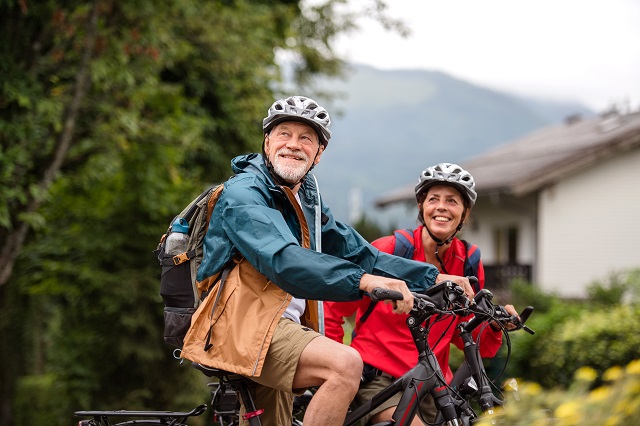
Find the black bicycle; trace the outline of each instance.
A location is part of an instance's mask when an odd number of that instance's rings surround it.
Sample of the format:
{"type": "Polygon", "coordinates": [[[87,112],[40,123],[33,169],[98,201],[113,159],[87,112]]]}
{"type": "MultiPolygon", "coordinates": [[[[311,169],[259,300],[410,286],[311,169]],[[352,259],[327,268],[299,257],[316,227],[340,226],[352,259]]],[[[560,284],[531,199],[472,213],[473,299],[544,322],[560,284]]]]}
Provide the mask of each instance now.
{"type": "MultiPolygon", "coordinates": [[[[502,400],[494,396],[494,390],[500,394],[500,389],[487,376],[482,359],[472,333],[476,328],[490,321],[497,321],[503,329],[509,349],[510,343],[504,324],[510,322],[517,327],[513,330],[522,329],[532,334],[535,332],[523,324],[534,309],[529,306],[518,317],[509,315],[503,307],[492,303],[493,295],[488,289],[481,290],[474,298],[473,304],[465,295],[461,288],[448,280],[430,288],[423,293],[414,293],[414,306],[406,322],[418,351],[418,362],[413,368],[377,394],[373,398],[349,413],[344,423],[345,426],[355,425],[365,416],[397,393],[401,393],[401,399],[392,416],[392,420],[377,424],[375,426],[393,425],[398,426],[409,426],[418,412],[420,403],[429,393],[433,397],[437,410],[435,421],[427,424],[441,426],[465,426],[473,424],[480,418],[473,408],[472,402],[478,402],[481,413],[492,413],[495,406],[502,405],[502,400]],[[428,323],[431,318],[437,315],[467,315],[474,314],[471,320],[461,323],[458,327],[464,346],[464,362],[455,372],[451,384],[447,383],[434,354],[427,343],[428,323]]],[[[375,289],[371,297],[375,300],[401,300],[403,296],[399,292],[375,289]]]]}
{"type": "MultiPolygon", "coordinates": [[[[210,382],[207,386],[211,388],[211,401],[210,406],[214,421],[221,426],[238,426],[241,418],[248,421],[250,426],[263,426],[260,417],[264,410],[256,407],[250,391],[251,380],[249,378],[222,370],[210,368],[193,362],[192,367],[196,368],[208,377],[217,378],[217,381],[210,382]],[[246,414],[240,415],[240,405],[241,401],[246,410],[246,414]]],[[[79,421],[77,426],[118,426],[141,425],[149,426],[153,425],[186,426],[189,418],[202,415],[208,408],[205,403],[188,412],[164,411],[140,411],[122,410],[100,411],[78,411],[74,413],[77,417],[91,417],[88,419],[79,421]]],[[[301,414],[313,395],[311,391],[306,391],[305,393],[294,398],[294,404],[292,426],[302,426],[302,422],[295,417],[301,414]]]]}
{"type": "MultiPolygon", "coordinates": [[[[494,393],[500,393],[499,387],[487,376],[479,350],[472,334],[475,329],[495,320],[500,324],[509,322],[517,326],[513,331],[523,329],[530,333],[535,333],[524,324],[533,310],[529,305],[518,317],[509,315],[503,306],[492,304],[493,294],[488,290],[481,290],[474,298],[474,303],[470,303],[461,288],[452,282],[446,281],[431,288],[423,294],[414,293],[414,306],[407,320],[419,357],[417,365],[380,392],[368,402],[349,412],[344,422],[345,426],[357,424],[361,419],[397,393],[403,394],[393,416],[393,421],[379,423],[374,426],[395,425],[408,426],[418,413],[420,402],[429,392],[435,399],[437,410],[436,420],[427,424],[442,426],[464,426],[474,424],[480,418],[473,409],[476,403],[482,413],[492,413],[495,406],[502,405],[502,400],[496,397],[494,393]],[[435,316],[461,315],[465,317],[473,313],[473,318],[458,325],[459,333],[464,345],[464,361],[456,371],[450,384],[447,384],[436,358],[427,342],[429,320],[435,316]]],[[[217,388],[217,395],[226,395],[228,409],[224,412],[225,418],[219,417],[221,426],[238,424],[239,400],[243,395],[238,389],[226,390],[223,381],[222,386],[217,388]]],[[[371,295],[372,300],[401,300],[402,293],[376,288],[371,295]]],[[[301,415],[313,395],[308,391],[303,397],[295,399],[294,412],[301,415]]],[[[502,325],[508,348],[510,343],[506,328],[502,325]]],[[[212,405],[215,412],[221,398],[217,401],[215,396],[212,405]]],[[[249,407],[253,407],[253,400],[248,400],[249,407]]],[[[256,417],[255,425],[261,425],[256,417]]]]}
{"type": "MultiPolygon", "coordinates": [[[[406,320],[418,352],[418,362],[414,367],[380,392],[369,401],[348,413],[343,425],[348,426],[357,424],[361,419],[397,393],[403,394],[391,420],[374,426],[396,425],[408,426],[418,413],[420,403],[427,394],[431,394],[436,404],[437,414],[434,424],[438,426],[467,426],[476,422],[480,417],[474,410],[473,403],[477,403],[482,413],[492,413],[495,406],[502,405],[502,400],[494,396],[501,391],[487,375],[472,333],[476,328],[490,321],[496,321],[500,324],[509,322],[530,333],[535,333],[525,323],[534,308],[528,306],[518,317],[509,315],[503,307],[492,303],[493,294],[484,288],[474,298],[473,303],[465,296],[463,290],[453,282],[445,281],[430,288],[423,293],[414,293],[414,306],[406,320]],[[428,323],[433,316],[452,315],[468,316],[474,314],[470,320],[462,323],[457,327],[464,345],[464,361],[456,371],[450,384],[446,381],[435,356],[427,343],[428,323]]],[[[208,384],[212,389],[211,408],[216,422],[222,426],[235,426],[239,424],[241,401],[247,413],[242,416],[252,426],[262,426],[260,416],[264,410],[256,407],[249,389],[251,381],[246,377],[193,363],[193,366],[209,377],[216,377],[218,381],[208,384]]],[[[80,421],[79,426],[163,425],[184,426],[189,417],[201,415],[208,407],[203,404],[188,412],[120,411],[79,411],[74,414],[80,417],[92,417],[92,419],[80,421]],[[111,419],[121,419],[127,417],[132,419],[111,424],[111,419]]],[[[376,288],[371,295],[372,300],[402,300],[402,293],[376,288]]],[[[304,395],[295,398],[293,415],[302,413],[312,397],[312,391],[307,391],[304,395]]],[[[501,324],[509,349],[510,343],[505,327],[501,324]]],[[[294,415],[292,426],[303,425],[294,415]]]]}

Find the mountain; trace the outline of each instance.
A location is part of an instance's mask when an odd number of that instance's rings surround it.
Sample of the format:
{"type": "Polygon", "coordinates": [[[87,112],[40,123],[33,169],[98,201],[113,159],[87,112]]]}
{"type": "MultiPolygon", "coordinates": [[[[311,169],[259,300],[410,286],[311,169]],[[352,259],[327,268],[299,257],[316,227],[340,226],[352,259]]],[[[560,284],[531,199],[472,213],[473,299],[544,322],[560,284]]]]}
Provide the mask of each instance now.
{"type": "Polygon", "coordinates": [[[405,212],[387,212],[374,210],[372,201],[382,194],[417,182],[419,174],[425,167],[440,162],[461,162],[482,153],[499,144],[506,143],[542,127],[562,122],[568,116],[578,114],[585,116],[594,115],[593,111],[577,103],[562,103],[525,98],[474,85],[440,72],[424,70],[381,70],[362,65],[352,65],[345,79],[327,79],[318,82],[318,87],[338,95],[337,99],[325,103],[332,116],[332,138],[321,162],[313,172],[317,177],[324,201],[329,205],[338,220],[351,222],[362,212],[382,225],[395,224],[409,226],[414,224],[415,211],[405,212]]]}

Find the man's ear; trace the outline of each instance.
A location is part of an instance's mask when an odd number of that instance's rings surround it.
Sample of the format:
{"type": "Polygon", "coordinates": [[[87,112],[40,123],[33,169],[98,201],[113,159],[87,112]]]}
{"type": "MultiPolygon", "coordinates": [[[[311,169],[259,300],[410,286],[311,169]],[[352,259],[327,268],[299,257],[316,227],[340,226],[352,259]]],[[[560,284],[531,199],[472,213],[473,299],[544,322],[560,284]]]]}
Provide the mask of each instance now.
{"type": "Polygon", "coordinates": [[[320,161],[320,160],[325,148],[325,145],[321,143],[320,145],[319,143],[319,149],[317,154],[314,160],[314,166],[318,164],[320,161]]]}
{"type": "Polygon", "coordinates": [[[265,154],[269,154],[268,153],[270,146],[270,141],[267,133],[264,134],[263,145],[263,152],[264,150],[265,154]]]}

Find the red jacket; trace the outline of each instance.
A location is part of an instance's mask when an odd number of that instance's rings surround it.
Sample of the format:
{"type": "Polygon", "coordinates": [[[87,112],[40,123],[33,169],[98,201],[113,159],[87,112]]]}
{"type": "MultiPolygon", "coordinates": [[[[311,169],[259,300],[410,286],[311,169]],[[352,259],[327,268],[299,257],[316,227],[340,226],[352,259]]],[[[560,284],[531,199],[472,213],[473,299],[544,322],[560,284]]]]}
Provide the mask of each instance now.
{"type": "MultiPolygon", "coordinates": [[[[351,302],[324,302],[325,316],[325,332],[327,337],[342,343],[344,334],[343,328],[344,318],[349,317],[356,313],[355,336],[350,345],[359,352],[363,361],[395,377],[399,377],[416,365],[418,354],[405,321],[408,315],[393,314],[391,304],[378,303],[364,323],[360,323],[360,319],[369,306],[371,299],[365,296],[362,300],[351,302]]],[[[428,341],[436,356],[447,381],[451,381],[453,374],[449,364],[450,342],[462,350],[462,343],[456,331],[457,324],[467,319],[448,316],[432,325],[428,337],[428,341]]],[[[444,255],[443,262],[448,273],[452,275],[463,275],[465,252],[464,244],[455,237],[450,247],[444,255]]],[[[480,326],[474,332],[475,339],[482,330],[480,349],[481,356],[489,358],[495,356],[502,343],[502,333],[493,331],[490,327],[480,326]]],[[[422,262],[426,261],[422,244],[422,225],[414,230],[414,241],[415,247],[413,259],[422,262]]],[[[372,244],[381,251],[388,253],[394,253],[395,236],[391,235],[376,240],[372,244]]],[[[481,261],[478,268],[479,287],[484,288],[484,272],[481,261]]]]}

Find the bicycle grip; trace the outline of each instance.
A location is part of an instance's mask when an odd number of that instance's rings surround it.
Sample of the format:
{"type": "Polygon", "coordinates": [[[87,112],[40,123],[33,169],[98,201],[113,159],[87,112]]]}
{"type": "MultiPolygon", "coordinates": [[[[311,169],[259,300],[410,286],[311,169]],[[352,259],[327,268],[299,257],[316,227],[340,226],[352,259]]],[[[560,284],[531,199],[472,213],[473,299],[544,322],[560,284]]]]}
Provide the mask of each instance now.
{"type": "Polygon", "coordinates": [[[402,293],[398,291],[382,288],[377,287],[373,289],[370,295],[371,299],[375,301],[390,300],[404,300],[402,293]]]}

